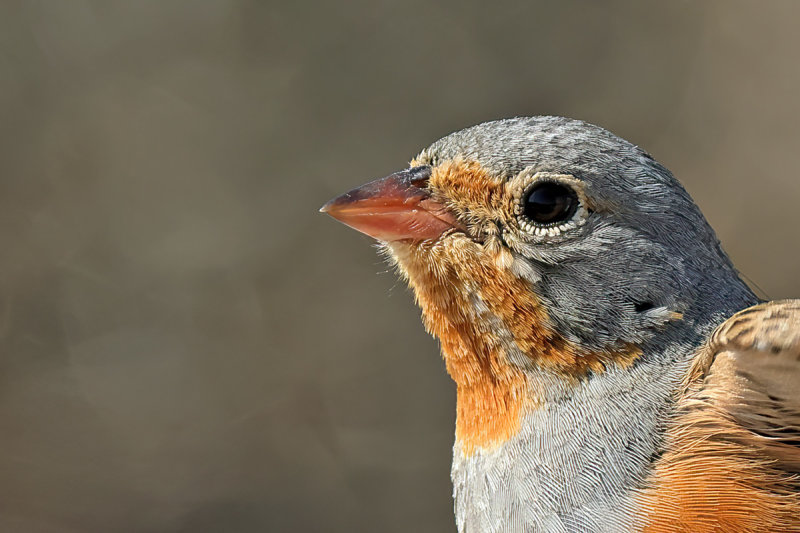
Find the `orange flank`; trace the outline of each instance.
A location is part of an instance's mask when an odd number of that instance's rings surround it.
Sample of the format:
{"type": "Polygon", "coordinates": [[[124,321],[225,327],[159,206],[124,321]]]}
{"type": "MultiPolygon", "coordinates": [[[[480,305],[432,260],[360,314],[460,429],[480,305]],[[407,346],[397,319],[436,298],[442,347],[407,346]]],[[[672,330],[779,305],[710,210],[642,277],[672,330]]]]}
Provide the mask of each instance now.
{"type": "Polygon", "coordinates": [[[721,414],[699,416],[684,416],[672,430],[669,437],[669,451],[657,462],[647,490],[639,496],[639,507],[642,511],[643,531],[647,533],[665,533],[677,531],[690,531],[696,533],[726,532],[732,533],[797,531],[797,517],[800,513],[800,498],[791,488],[791,479],[755,448],[732,440],[715,438],[727,431],[730,438],[740,437],[746,439],[745,431],[723,418],[721,414]]]}
{"type": "MultiPolygon", "coordinates": [[[[679,531],[698,533],[799,532],[800,496],[796,490],[797,476],[789,473],[777,458],[765,452],[771,446],[782,446],[779,441],[745,428],[731,417],[731,412],[718,407],[722,405],[738,405],[741,400],[736,395],[746,389],[737,383],[736,367],[726,368],[725,353],[721,356],[708,349],[701,349],[689,374],[692,381],[686,384],[688,389],[678,402],[678,416],[667,428],[664,454],[654,463],[654,470],[637,499],[644,533],[665,533],[679,531]],[[706,374],[716,355],[718,359],[710,379],[706,374]]],[[[770,421],[766,413],[762,419],[753,417],[758,422],[770,421]]],[[[736,316],[743,316],[759,308],[751,308],[736,316]]]]}

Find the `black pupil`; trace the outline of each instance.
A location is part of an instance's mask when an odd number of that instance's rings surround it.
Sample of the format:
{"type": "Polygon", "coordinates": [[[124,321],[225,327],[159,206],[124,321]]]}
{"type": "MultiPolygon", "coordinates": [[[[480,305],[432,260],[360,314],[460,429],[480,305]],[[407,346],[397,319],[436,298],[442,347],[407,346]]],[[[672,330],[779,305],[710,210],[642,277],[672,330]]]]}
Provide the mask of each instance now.
{"type": "Polygon", "coordinates": [[[577,197],[574,191],[567,187],[556,183],[547,182],[536,185],[529,193],[524,203],[524,214],[531,221],[541,224],[554,224],[570,219],[576,211],[578,203],[577,197]]]}

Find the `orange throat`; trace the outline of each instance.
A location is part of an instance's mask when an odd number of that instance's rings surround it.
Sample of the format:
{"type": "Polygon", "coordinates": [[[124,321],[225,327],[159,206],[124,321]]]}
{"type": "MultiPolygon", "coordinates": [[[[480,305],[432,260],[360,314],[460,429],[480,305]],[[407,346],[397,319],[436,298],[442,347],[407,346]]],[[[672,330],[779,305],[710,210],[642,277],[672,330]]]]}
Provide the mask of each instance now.
{"type": "MultiPolygon", "coordinates": [[[[439,340],[448,372],[457,385],[457,405],[456,438],[465,454],[470,455],[478,448],[490,449],[503,443],[518,432],[523,412],[534,403],[528,392],[527,379],[522,369],[509,363],[508,356],[513,341],[499,322],[484,284],[491,275],[487,272],[476,272],[482,279],[466,280],[453,270],[459,264],[463,265],[471,262],[443,260],[440,254],[449,255],[456,252],[449,246],[438,242],[429,247],[398,244],[391,244],[392,251],[410,285],[423,312],[423,319],[426,329],[439,340]],[[443,271],[427,268],[430,260],[443,267],[443,271]]],[[[476,244],[463,242],[461,252],[475,251],[476,244]]]]}
{"type": "Polygon", "coordinates": [[[426,329],[439,340],[448,372],[457,385],[456,440],[465,456],[470,456],[478,449],[490,450],[502,444],[518,433],[524,415],[540,405],[528,378],[538,368],[561,374],[567,380],[576,382],[590,372],[601,372],[609,358],[625,363],[633,361],[638,354],[633,350],[620,354],[590,353],[567,341],[552,329],[546,312],[528,282],[512,274],[501,255],[511,253],[506,250],[490,252],[488,247],[474,242],[462,234],[455,234],[436,242],[419,244],[391,243],[389,249],[412,289],[421,308],[426,329]]]}

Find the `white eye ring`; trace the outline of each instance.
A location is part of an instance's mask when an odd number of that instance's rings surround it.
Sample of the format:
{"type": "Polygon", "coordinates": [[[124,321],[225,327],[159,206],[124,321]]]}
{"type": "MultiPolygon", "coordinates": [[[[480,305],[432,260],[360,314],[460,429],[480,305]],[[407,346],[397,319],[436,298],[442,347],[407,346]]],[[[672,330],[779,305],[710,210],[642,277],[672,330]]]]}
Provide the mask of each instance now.
{"type": "Polygon", "coordinates": [[[586,206],[585,186],[583,182],[570,175],[547,172],[536,172],[530,166],[506,183],[513,202],[513,210],[515,219],[519,228],[539,240],[548,240],[580,227],[585,223],[588,213],[586,206]],[[551,224],[540,224],[529,219],[525,214],[525,203],[528,195],[539,183],[554,183],[567,188],[575,193],[578,204],[571,216],[566,220],[551,224]]]}

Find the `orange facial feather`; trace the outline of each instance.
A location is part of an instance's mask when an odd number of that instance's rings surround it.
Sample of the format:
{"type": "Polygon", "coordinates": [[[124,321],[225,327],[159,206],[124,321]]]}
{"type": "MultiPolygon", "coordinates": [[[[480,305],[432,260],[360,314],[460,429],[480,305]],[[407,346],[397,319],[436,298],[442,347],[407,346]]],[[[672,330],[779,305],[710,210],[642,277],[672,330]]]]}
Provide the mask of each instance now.
{"type": "Polygon", "coordinates": [[[567,341],[553,329],[546,312],[529,282],[514,275],[509,268],[514,256],[491,235],[494,222],[513,218],[513,204],[503,182],[493,178],[476,163],[453,161],[435,167],[429,183],[436,198],[454,212],[466,217],[471,225],[481,224],[486,240],[478,242],[457,231],[438,240],[419,243],[398,242],[389,244],[389,248],[412,289],[423,312],[423,320],[427,330],[439,339],[447,368],[458,388],[456,437],[465,455],[471,455],[478,448],[489,449],[503,443],[518,432],[523,414],[537,405],[537,399],[529,387],[524,367],[538,367],[561,373],[566,379],[577,380],[591,372],[600,372],[611,362],[624,365],[630,364],[640,354],[634,346],[617,352],[592,352],[567,341]],[[527,360],[522,363],[509,361],[512,350],[524,354],[527,360]]]}

